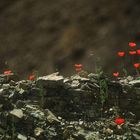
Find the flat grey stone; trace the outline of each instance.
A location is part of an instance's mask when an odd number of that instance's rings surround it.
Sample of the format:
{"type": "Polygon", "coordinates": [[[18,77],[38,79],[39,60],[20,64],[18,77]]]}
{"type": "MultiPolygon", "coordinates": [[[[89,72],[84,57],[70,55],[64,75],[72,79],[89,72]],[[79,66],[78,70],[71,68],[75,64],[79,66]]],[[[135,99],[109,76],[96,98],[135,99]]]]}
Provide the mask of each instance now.
{"type": "Polygon", "coordinates": [[[23,116],[24,115],[22,110],[20,109],[12,109],[14,110],[10,111],[10,115],[11,114],[19,118],[22,118],[23,116]]]}
{"type": "Polygon", "coordinates": [[[27,140],[27,137],[21,134],[18,134],[17,138],[19,139],[17,140],[27,140]]]}

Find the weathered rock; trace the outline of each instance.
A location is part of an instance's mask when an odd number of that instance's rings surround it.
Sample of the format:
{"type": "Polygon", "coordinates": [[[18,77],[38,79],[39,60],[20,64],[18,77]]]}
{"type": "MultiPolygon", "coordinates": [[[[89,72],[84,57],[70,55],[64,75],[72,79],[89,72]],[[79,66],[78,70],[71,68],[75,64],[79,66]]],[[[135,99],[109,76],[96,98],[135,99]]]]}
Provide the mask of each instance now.
{"type": "Polygon", "coordinates": [[[36,127],[34,131],[35,135],[35,136],[39,136],[45,131],[41,128],[37,127],[37,129],[36,127]]]}
{"type": "Polygon", "coordinates": [[[18,134],[17,137],[18,140],[27,140],[27,137],[21,134],[18,134]]]}
{"type": "Polygon", "coordinates": [[[86,135],[85,139],[86,137],[86,140],[90,140],[95,139],[96,140],[100,140],[99,132],[90,132],[86,135]]]}
{"type": "Polygon", "coordinates": [[[140,140],[140,135],[136,134],[131,134],[133,135],[133,139],[136,140],[140,140]]]}
{"type": "Polygon", "coordinates": [[[71,84],[71,87],[73,88],[77,88],[81,85],[80,84],[78,80],[73,80],[71,84]]]}
{"type": "Polygon", "coordinates": [[[50,110],[46,109],[45,112],[45,113],[47,116],[46,115],[48,122],[53,123],[57,123],[55,122],[59,123],[60,122],[57,118],[50,110]]]}
{"type": "Polygon", "coordinates": [[[40,77],[37,79],[37,83],[40,87],[41,84],[41,86],[52,87],[63,85],[63,80],[64,80],[63,76],[58,76],[59,73],[57,72],[58,73],[54,73],[47,76],[40,77]]]}
{"type": "Polygon", "coordinates": [[[10,110],[10,114],[20,119],[24,116],[23,111],[20,109],[15,109],[11,111],[10,110]]]}
{"type": "Polygon", "coordinates": [[[18,81],[19,80],[18,76],[13,73],[9,74],[0,74],[0,83],[7,83],[11,81],[11,80],[14,81],[18,81]]]}
{"type": "Polygon", "coordinates": [[[134,81],[130,81],[129,84],[135,86],[136,87],[140,87],[140,80],[132,80],[134,81]]]}
{"type": "Polygon", "coordinates": [[[71,76],[70,78],[73,82],[73,80],[78,80],[83,82],[84,81],[89,81],[89,79],[87,78],[82,77],[78,75],[73,75],[75,76],[71,76]]]}

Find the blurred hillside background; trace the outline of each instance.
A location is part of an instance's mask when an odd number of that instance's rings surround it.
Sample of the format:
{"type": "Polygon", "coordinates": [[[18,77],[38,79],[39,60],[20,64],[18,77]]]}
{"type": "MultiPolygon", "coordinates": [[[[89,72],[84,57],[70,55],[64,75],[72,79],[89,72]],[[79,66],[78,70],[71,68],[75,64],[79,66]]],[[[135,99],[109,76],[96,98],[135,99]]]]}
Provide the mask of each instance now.
{"type": "Polygon", "coordinates": [[[94,71],[96,58],[100,57],[101,64],[106,72],[111,72],[114,67],[114,63],[118,62],[116,52],[119,50],[125,50],[128,46],[128,41],[135,41],[139,46],[140,38],[140,0],[129,0],[125,1],[119,0],[115,1],[111,0],[48,0],[1,0],[0,5],[0,72],[6,69],[9,64],[10,69],[14,70],[23,78],[36,69],[41,75],[51,73],[59,70],[62,74],[67,75],[74,73],[73,64],[78,63],[83,64],[85,70],[94,71]]]}

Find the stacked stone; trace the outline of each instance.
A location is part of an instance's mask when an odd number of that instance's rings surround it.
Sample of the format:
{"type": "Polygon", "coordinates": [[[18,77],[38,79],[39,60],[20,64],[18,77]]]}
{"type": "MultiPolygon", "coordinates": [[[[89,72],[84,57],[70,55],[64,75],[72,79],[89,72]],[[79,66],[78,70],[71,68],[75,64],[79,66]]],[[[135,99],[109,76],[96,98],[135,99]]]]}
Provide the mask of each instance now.
{"type": "MultiPolygon", "coordinates": [[[[109,125],[105,122],[100,123],[103,126],[98,126],[95,121],[95,126],[100,128],[93,128],[93,122],[101,117],[108,119],[111,124],[115,110],[113,107],[117,106],[120,110],[120,114],[129,119],[130,122],[137,123],[137,125],[134,124],[129,126],[126,123],[126,127],[132,127],[128,130],[133,133],[129,136],[134,137],[139,138],[139,126],[138,121],[140,118],[140,101],[139,103],[140,95],[140,80],[129,77],[115,81],[109,79],[105,77],[101,77],[96,74],[90,74],[87,78],[77,75],[67,78],[65,78],[57,73],[53,73],[53,74],[37,78],[37,80],[33,81],[26,80],[18,81],[12,79],[13,75],[1,75],[0,78],[0,132],[0,140],[10,139],[27,140],[62,139],[61,140],[72,137],[76,139],[80,139],[82,134],[83,139],[89,138],[89,135],[95,135],[95,137],[101,139],[102,136],[106,137],[106,133],[111,133],[108,135],[113,135],[113,130],[117,135],[118,131],[111,125],[108,129],[109,125]],[[108,98],[105,102],[104,106],[101,106],[100,90],[101,90],[100,84],[100,80],[105,80],[107,84],[108,92],[108,98]],[[94,131],[100,129],[104,131],[99,131],[105,134],[101,136],[94,131]],[[87,134],[84,129],[91,129],[87,134]],[[103,130],[104,123],[107,125],[103,130]],[[79,130],[79,127],[84,130],[79,130]],[[101,114],[101,108],[102,110],[102,117],[101,114]]],[[[127,130],[124,129],[123,131],[119,132],[122,136],[127,130]]]]}

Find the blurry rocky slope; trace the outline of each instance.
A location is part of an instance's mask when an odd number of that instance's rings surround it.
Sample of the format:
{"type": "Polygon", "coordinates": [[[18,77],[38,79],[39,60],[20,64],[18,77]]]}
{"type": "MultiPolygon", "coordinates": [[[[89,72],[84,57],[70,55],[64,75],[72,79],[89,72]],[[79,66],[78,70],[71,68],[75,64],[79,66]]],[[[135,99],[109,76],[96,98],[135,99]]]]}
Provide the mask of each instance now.
{"type": "Polygon", "coordinates": [[[140,9],[140,1],[138,0],[133,1],[131,0],[123,1],[119,0],[115,1],[109,0],[105,1],[103,0],[97,1],[99,0],[59,0],[59,2],[56,0],[44,0],[40,1],[30,0],[2,0],[0,3],[0,62],[1,72],[5,67],[5,61],[7,61],[9,66],[16,71],[21,75],[25,76],[33,70],[39,70],[41,74],[53,72],[57,69],[64,74],[68,74],[73,72],[72,65],[75,63],[83,63],[86,70],[92,70],[94,66],[95,55],[101,57],[102,62],[105,70],[111,70],[115,59],[114,55],[117,50],[124,49],[127,45],[129,40],[135,40],[138,44],[139,38],[140,40],[139,31],[140,21],[139,17],[140,9]]]}

